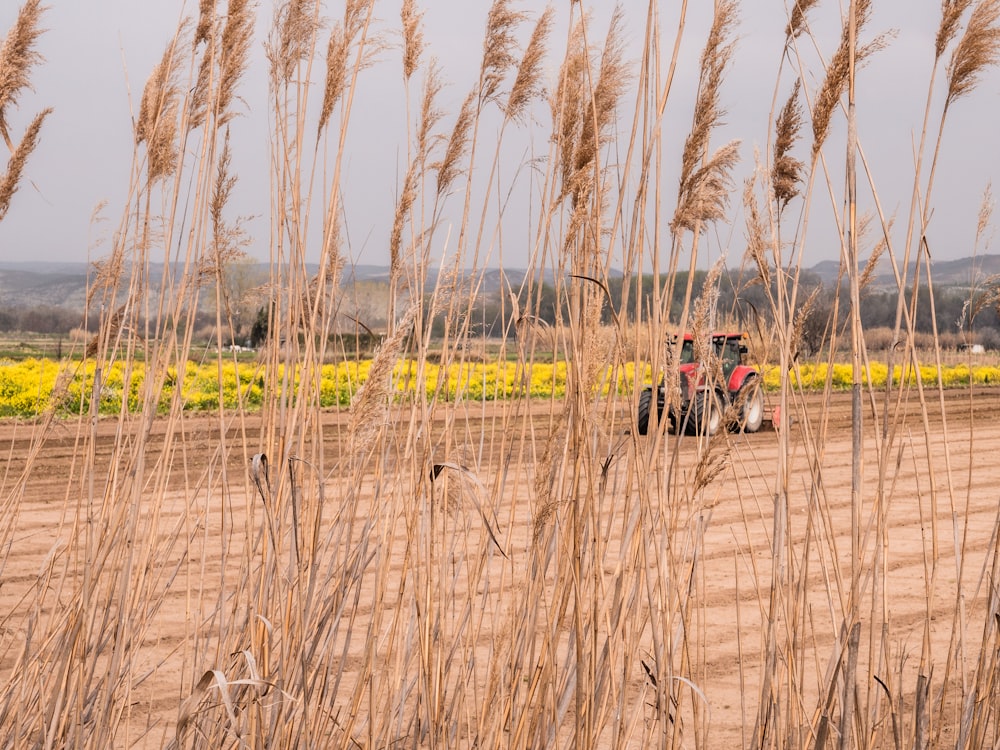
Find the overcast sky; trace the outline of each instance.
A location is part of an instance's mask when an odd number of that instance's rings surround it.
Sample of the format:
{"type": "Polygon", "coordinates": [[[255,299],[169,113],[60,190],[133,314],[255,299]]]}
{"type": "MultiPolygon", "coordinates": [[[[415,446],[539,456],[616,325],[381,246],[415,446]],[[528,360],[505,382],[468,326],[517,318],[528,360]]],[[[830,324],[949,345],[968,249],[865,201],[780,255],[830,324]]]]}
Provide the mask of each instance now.
{"type": "MultiPolygon", "coordinates": [[[[198,4],[179,0],[49,0],[39,50],[46,59],[32,74],[34,91],[26,93],[9,119],[15,141],[39,108],[54,107],[23,183],[0,227],[0,258],[6,260],[82,261],[107,253],[107,246],[94,245],[116,224],[124,208],[132,148],[132,113],[147,77],[184,13],[193,14],[198,4]],[[96,205],[106,201],[106,223],[95,228],[90,221],[96,205]]],[[[857,94],[860,140],[870,161],[884,210],[903,224],[911,196],[914,145],[920,130],[941,0],[875,0],[876,11],[865,37],[893,30],[894,38],[861,73],[857,94]]],[[[404,163],[399,49],[389,47],[366,76],[350,128],[350,155],[343,183],[349,253],[358,262],[385,264],[385,240],[404,163]]],[[[1000,98],[1000,75],[991,69],[971,95],[959,101],[950,114],[934,189],[930,244],[936,260],[971,255],[983,190],[1000,171],[1000,147],[996,135],[1000,98]]],[[[713,252],[726,252],[731,264],[739,262],[744,246],[739,186],[752,169],[754,149],[764,147],[786,16],[784,0],[742,2],[738,47],[722,92],[727,124],[714,138],[715,146],[737,137],[744,145],[729,219],[712,232],[713,252]]],[[[262,34],[273,16],[273,3],[263,0],[257,8],[260,32],[253,48],[254,62],[240,89],[243,116],[234,123],[235,164],[240,180],[235,199],[240,216],[249,216],[254,254],[266,259],[269,234],[267,96],[262,34]]],[[[423,1],[427,54],[439,59],[448,86],[440,103],[451,118],[476,78],[488,0],[423,1]]],[[[690,118],[690,98],[695,88],[699,55],[710,20],[711,2],[690,2],[686,41],[674,98],[664,122],[665,148],[679,154],[690,118]]],[[[830,217],[838,207],[820,192],[805,265],[838,257],[836,230],[830,217]]],[[[820,53],[828,57],[838,41],[840,2],[821,0],[819,11],[811,16],[820,53]]],[[[624,1],[629,59],[639,58],[646,3],[624,1]]],[[[842,116],[825,152],[838,196],[842,196],[843,131],[842,116]]],[[[392,41],[398,40],[399,1],[381,0],[376,5],[381,27],[392,41]]],[[[7,34],[21,2],[1,0],[0,33],[7,34]]],[[[564,40],[564,25],[552,37],[549,68],[554,79],[564,40]]],[[[608,15],[607,4],[594,2],[594,37],[604,36],[608,15]]],[[[540,122],[527,132],[537,134],[533,153],[545,153],[548,123],[540,122]]],[[[678,0],[660,3],[665,29],[676,16],[678,0]]],[[[823,71],[815,61],[805,83],[814,90],[823,71]]],[[[503,262],[513,266],[525,260],[515,249],[506,249],[503,262]]],[[[563,25],[570,3],[561,1],[555,7],[563,25]]],[[[514,5],[536,14],[543,6],[525,1],[514,5]]],[[[780,96],[784,99],[793,79],[784,75],[780,96]]],[[[330,1],[328,15],[340,15],[341,4],[330,1]]],[[[800,142],[801,159],[808,155],[809,137],[800,142]]],[[[980,246],[978,253],[1000,251],[980,246]]]]}

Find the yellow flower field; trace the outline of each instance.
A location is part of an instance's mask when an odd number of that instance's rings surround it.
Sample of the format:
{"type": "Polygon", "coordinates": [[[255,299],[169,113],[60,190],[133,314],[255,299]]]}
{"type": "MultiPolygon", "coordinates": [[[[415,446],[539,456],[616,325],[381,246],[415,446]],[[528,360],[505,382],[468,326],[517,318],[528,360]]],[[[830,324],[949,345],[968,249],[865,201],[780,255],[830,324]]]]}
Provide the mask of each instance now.
{"type": "MultiPolygon", "coordinates": [[[[567,385],[567,362],[537,363],[526,369],[514,362],[470,363],[443,366],[424,362],[422,373],[416,360],[400,360],[393,370],[393,386],[400,399],[414,392],[422,376],[427,397],[445,400],[504,400],[519,397],[562,398],[567,385]]],[[[94,389],[95,363],[59,362],[47,359],[30,359],[19,362],[0,361],[0,417],[33,416],[52,408],[61,414],[88,413],[94,389]]],[[[173,367],[163,374],[158,409],[167,410],[179,385],[182,408],[192,411],[218,409],[221,400],[224,409],[243,407],[252,410],[262,405],[268,375],[259,363],[197,364],[189,361],[182,371],[173,367]]],[[[128,411],[138,410],[146,371],[142,362],[129,366],[117,361],[102,371],[98,410],[103,414],[118,413],[126,399],[128,411]]],[[[371,360],[324,365],[320,371],[317,389],[321,407],[347,406],[369,376],[371,360]]],[[[805,390],[821,390],[829,377],[834,390],[851,387],[851,365],[822,363],[801,365],[791,376],[805,390]]],[[[1000,367],[958,365],[943,367],[940,376],[945,387],[1000,384],[1000,367]]],[[[628,393],[636,381],[635,364],[629,363],[615,372],[609,368],[598,384],[602,393],[628,393]]],[[[885,364],[872,363],[864,380],[876,387],[884,386],[889,373],[885,364]]],[[[892,382],[916,383],[916,373],[911,367],[895,366],[892,382]]],[[[766,368],[763,380],[768,391],[777,389],[781,380],[778,367],[766,368]]],[[[924,383],[935,384],[938,378],[934,366],[922,366],[919,373],[924,383]]],[[[300,388],[300,371],[289,376],[291,388],[300,388]]],[[[277,387],[286,381],[283,368],[274,374],[277,387]]],[[[649,366],[638,380],[648,385],[652,378],[649,366]]]]}

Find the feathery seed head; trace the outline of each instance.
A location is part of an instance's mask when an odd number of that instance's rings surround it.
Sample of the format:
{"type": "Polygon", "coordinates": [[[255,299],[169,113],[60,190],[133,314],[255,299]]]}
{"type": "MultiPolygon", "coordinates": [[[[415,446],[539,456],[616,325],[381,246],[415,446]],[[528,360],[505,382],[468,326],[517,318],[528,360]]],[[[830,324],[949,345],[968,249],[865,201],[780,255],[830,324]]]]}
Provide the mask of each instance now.
{"type": "Polygon", "coordinates": [[[176,82],[177,39],[167,46],[161,59],[151,73],[144,88],[135,129],[135,144],[145,143],[147,151],[147,171],[150,182],[172,174],[176,166],[177,150],[176,138],[178,126],[178,88],[176,82]]]}
{"type": "Polygon", "coordinates": [[[235,115],[229,110],[235,95],[236,87],[247,66],[250,48],[253,36],[254,18],[251,0],[229,0],[227,17],[221,40],[221,52],[218,91],[216,103],[216,111],[220,124],[228,121],[235,115]]]}
{"type": "Polygon", "coordinates": [[[444,156],[437,168],[437,194],[442,195],[447,192],[454,180],[460,172],[460,164],[466,152],[470,137],[471,128],[474,121],[476,97],[474,92],[470,92],[463,104],[445,150],[444,156]]]}
{"type": "Polygon", "coordinates": [[[712,26],[701,59],[701,77],[695,107],[693,124],[685,142],[681,163],[680,194],[690,193],[694,186],[691,182],[696,172],[700,171],[713,130],[720,122],[724,112],[719,105],[721,85],[725,71],[733,53],[733,43],[726,40],[737,22],[736,6],[732,0],[725,0],[717,4],[712,26]]]}
{"type": "Polygon", "coordinates": [[[525,13],[512,10],[510,6],[510,0],[494,0],[488,13],[480,76],[480,87],[479,98],[481,103],[495,98],[502,82],[516,61],[514,53],[517,47],[515,33],[518,26],[526,17],[525,13]]]}
{"type": "Polygon", "coordinates": [[[522,119],[530,100],[541,95],[542,62],[545,55],[545,46],[552,27],[554,12],[550,5],[543,13],[536,24],[528,45],[522,58],[505,109],[506,116],[511,119],[522,119]]]}
{"type": "Polygon", "coordinates": [[[795,0],[795,2],[785,31],[786,37],[786,42],[799,36],[806,29],[806,15],[812,8],[818,4],[818,0],[795,0]]]}
{"type": "Polygon", "coordinates": [[[939,59],[955,36],[958,30],[961,17],[971,5],[974,0],[942,0],[941,18],[935,44],[935,60],[939,59]]]}
{"type": "Polygon", "coordinates": [[[423,12],[416,10],[415,0],[403,0],[400,14],[401,18],[403,34],[403,67],[404,79],[408,81],[416,70],[425,45],[422,27],[423,12]]]}
{"type": "MultiPolygon", "coordinates": [[[[815,101],[813,109],[813,133],[814,137],[812,152],[814,157],[820,150],[828,134],[833,113],[836,108],[847,85],[850,71],[850,19],[845,19],[842,29],[841,41],[827,67],[825,77],[815,101]]],[[[858,0],[856,7],[856,31],[859,35],[871,16],[871,0],[858,0]]],[[[856,50],[855,57],[855,65],[859,66],[871,55],[885,45],[885,37],[878,37],[875,41],[856,50]]]]}
{"type": "Polygon", "coordinates": [[[292,78],[299,63],[309,55],[312,41],[316,28],[314,12],[309,6],[309,0],[287,0],[276,7],[268,47],[268,56],[271,66],[271,75],[273,80],[281,84],[287,84],[292,78]]]}
{"type": "Polygon", "coordinates": [[[42,124],[52,110],[47,108],[37,115],[29,126],[17,147],[15,149],[8,163],[6,173],[0,177],[0,221],[2,221],[9,209],[11,200],[17,189],[22,174],[28,158],[37,145],[42,124]]]}
{"type": "Polygon", "coordinates": [[[16,105],[19,96],[22,91],[30,88],[30,73],[32,66],[41,61],[42,57],[35,49],[37,40],[43,31],[39,26],[41,15],[47,9],[37,0],[27,0],[20,10],[14,25],[0,46],[0,134],[12,149],[7,131],[7,123],[6,114],[9,108],[16,105]]]}
{"type": "Polygon", "coordinates": [[[771,279],[770,268],[770,262],[767,256],[767,246],[764,229],[754,191],[754,179],[749,179],[745,182],[743,198],[746,221],[747,254],[753,261],[757,269],[761,282],[767,290],[770,286],[771,279]]]}
{"type": "Polygon", "coordinates": [[[701,228],[707,223],[723,219],[728,203],[731,184],[731,171],[738,161],[740,141],[734,140],[716,150],[688,179],[680,198],[677,209],[671,222],[671,229],[675,234],[683,230],[695,231],[701,228]]]}
{"type": "Polygon", "coordinates": [[[215,12],[216,0],[199,0],[199,14],[192,45],[196,46],[202,42],[209,42],[215,22],[215,12]]]}
{"type": "Polygon", "coordinates": [[[320,132],[325,128],[334,108],[341,98],[346,87],[346,73],[349,50],[349,43],[343,27],[339,25],[331,29],[326,58],[326,81],[318,128],[320,132]]]}
{"type": "Polygon", "coordinates": [[[792,198],[798,194],[803,163],[791,155],[791,150],[799,136],[802,119],[802,109],[798,97],[800,81],[796,80],[792,92],[777,119],[772,170],[772,184],[774,196],[780,213],[792,198]]]}
{"type": "Polygon", "coordinates": [[[946,107],[972,91],[978,83],[981,75],[987,68],[996,66],[1000,61],[1000,0],[980,0],[973,9],[964,33],[955,48],[948,69],[948,90],[946,98],[946,107]]]}

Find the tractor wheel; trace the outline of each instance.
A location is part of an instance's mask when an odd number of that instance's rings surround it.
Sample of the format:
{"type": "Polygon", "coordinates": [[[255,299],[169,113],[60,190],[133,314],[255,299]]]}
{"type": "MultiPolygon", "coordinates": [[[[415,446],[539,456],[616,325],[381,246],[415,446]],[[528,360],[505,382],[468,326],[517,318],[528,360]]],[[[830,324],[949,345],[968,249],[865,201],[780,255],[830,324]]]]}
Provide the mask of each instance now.
{"type": "Polygon", "coordinates": [[[637,423],[638,433],[645,436],[648,432],[653,393],[652,389],[646,388],[640,394],[638,406],[637,423]]]}
{"type": "Polygon", "coordinates": [[[723,414],[720,399],[714,390],[708,389],[702,391],[697,394],[691,404],[690,410],[687,416],[687,430],[689,434],[713,435],[717,433],[722,422],[723,414]]]}
{"type": "Polygon", "coordinates": [[[761,428],[764,417],[764,397],[761,385],[757,378],[752,378],[741,387],[736,398],[736,403],[740,406],[739,427],[746,433],[755,433],[761,428]]]}
{"type": "Polygon", "coordinates": [[[662,389],[645,388],[640,394],[638,406],[637,423],[637,427],[639,435],[644,435],[648,434],[649,430],[651,414],[655,397],[658,420],[663,418],[664,404],[664,395],[662,389]]]}

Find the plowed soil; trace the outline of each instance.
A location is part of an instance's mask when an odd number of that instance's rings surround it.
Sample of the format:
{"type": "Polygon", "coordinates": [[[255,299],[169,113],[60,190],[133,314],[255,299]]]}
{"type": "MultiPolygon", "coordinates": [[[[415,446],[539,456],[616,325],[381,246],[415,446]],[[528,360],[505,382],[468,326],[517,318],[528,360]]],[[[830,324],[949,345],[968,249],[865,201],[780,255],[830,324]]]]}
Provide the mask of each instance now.
{"type": "MultiPolygon", "coordinates": [[[[866,399],[861,517],[869,535],[875,533],[872,519],[883,513],[889,529],[879,545],[863,541],[865,570],[881,569],[896,658],[908,657],[901,678],[916,683],[922,641],[929,638],[943,671],[956,617],[973,640],[982,634],[986,588],[984,572],[1000,511],[1000,388],[950,391],[929,394],[926,413],[913,393],[901,405],[888,458],[883,506],[876,507],[883,406],[866,399]]],[[[757,435],[726,435],[725,469],[705,489],[699,511],[704,531],[699,622],[705,669],[698,686],[709,702],[709,746],[748,746],[763,674],[761,649],[771,575],[779,434],[769,422],[757,435]]],[[[57,543],[67,535],[80,497],[89,491],[83,472],[82,436],[92,429],[99,435],[92,459],[98,478],[115,469],[110,463],[116,443],[135,439],[119,432],[115,420],[97,422],[0,423],[0,485],[4,516],[11,520],[0,562],[0,603],[6,648],[0,652],[0,681],[9,676],[31,598],[24,598],[57,543]]],[[[831,633],[828,639],[814,635],[819,673],[825,668],[851,571],[852,430],[850,394],[837,392],[829,402],[809,395],[801,407],[811,417],[803,421],[796,408],[783,426],[791,445],[789,526],[792,536],[785,561],[809,587],[811,633],[831,633]],[[812,539],[824,539],[824,549],[813,552],[796,547],[808,527],[812,539]]],[[[220,428],[217,416],[185,416],[170,451],[164,455],[165,421],[154,421],[146,460],[174,462],[169,492],[179,500],[156,520],[165,536],[184,522],[184,494],[195,491],[211,465],[232,473],[242,486],[251,450],[234,452],[219,463],[215,438],[220,428]]],[[[184,622],[184,605],[166,606],[142,648],[154,673],[140,685],[142,725],[151,717],[158,728],[145,737],[136,729],[128,741],[155,747],[168,737],[189,680],[175,661],[184,622]]],[[[608,462],[610,481],[615,482],[615,467],[652,442],[631,441],[623,413],[609,425],[608,462]]],[[[498,446],[484,463],[495,470],[503,459],[492,421],[499,406],[471,409],[462,429],[498,446]]],[[[530,541],[532,518],[525,510],[501,512],[497,522],[513,555],[530,541]]],[[[693,481],[697,438],[667,436],[661,462],[677,452],[677,467],[685,481],[693,481]]],[[[350,439],[344,412],[323,414],[328,450],[335,456],[350,439]]],[[[506,471],[525,477],[516,486],[530,489],[537,469],[529,451],[518,451],[506,471]]],[[[224,425],[232,436],[244,432],[247,446],[262,445],[260,418],[224,425]]],[[[539,407],[524,417],[541,427],[550,423],[549,407],[539,407]]],[[[201,570],[221,570],[220,560],[187,561],[201,570]]],[[[433,430],[452,429],[441,422],[433,430]]]]}

